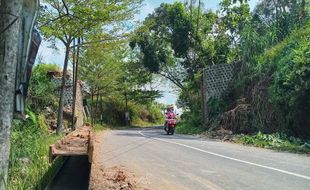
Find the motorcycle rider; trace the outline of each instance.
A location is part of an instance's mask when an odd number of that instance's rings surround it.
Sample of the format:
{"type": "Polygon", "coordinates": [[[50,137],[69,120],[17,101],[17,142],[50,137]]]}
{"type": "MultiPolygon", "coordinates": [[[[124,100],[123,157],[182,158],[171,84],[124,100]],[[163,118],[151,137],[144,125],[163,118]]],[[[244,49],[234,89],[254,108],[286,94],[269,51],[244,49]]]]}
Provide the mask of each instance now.
{"type": "Polygon", "coordinates": [[[175,115],[173,106],[168,106],[166,110],[165,116],[165,120],[164,129],[167,130],[168,122],[169,119],[176,119],[176,115],[175,115]]]}

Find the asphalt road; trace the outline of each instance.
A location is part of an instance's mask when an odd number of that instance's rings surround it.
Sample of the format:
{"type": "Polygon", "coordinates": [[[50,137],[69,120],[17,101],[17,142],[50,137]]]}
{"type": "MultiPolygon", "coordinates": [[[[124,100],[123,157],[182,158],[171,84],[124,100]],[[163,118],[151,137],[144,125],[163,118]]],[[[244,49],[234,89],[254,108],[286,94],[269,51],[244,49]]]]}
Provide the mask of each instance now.
{"type": "Polygon", "coordinates": [[[152,128],[151,129],[113,130],[105,132],[102,146],[101,146],[103,154],[101,162],[107,167],[119,165],[124,166],[130,170],[135,172],[138,177],[138,182],[146,185],[152,189],[189,189],[193,190],[204,189],[225,189],[229,190],[254,189],[261,190],[265,189],[278,190],[310,190],[310,156],[279,152],[218,141],[186,135],[178,135],[170,136],[166,135],[162,129],[152,128]]]}

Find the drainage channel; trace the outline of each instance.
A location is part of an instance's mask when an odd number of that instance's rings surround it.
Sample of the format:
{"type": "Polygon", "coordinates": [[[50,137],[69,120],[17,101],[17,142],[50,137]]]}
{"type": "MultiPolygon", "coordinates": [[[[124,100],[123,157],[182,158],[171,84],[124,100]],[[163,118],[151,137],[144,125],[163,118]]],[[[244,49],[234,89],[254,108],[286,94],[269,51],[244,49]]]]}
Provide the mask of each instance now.
{"type": "Polygon", "coordinates": [[[89,185],[90,171],[90,165],[88,161],[88,156],[70,156],[66,161],[60,170],[52,181],[47,187],[45,190],[88,190],[89,185]]]}

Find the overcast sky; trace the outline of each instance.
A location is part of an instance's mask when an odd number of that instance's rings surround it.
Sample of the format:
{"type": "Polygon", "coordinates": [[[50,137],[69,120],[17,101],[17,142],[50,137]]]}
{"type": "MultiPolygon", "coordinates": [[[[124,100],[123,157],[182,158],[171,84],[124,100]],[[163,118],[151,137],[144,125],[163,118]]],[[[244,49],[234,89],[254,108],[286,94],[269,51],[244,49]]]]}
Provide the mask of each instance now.
{"type": "MultiPolygon", "coordinates": [[[[64,48],[61,43],[57,44],[59,50],[57,51],[53,49],[49,48],[48,49],[49,43],[44,41],[43,41],[39,50],[39,51],[38,55],[42,58],[43,62],[48,63],[56,63],[54,64],[62,65],[64,60],[64,55],[65,51],[64,48]]],[[[161,3],[172,3],[176,1],[181,1],[179,0],[144,0],[143,7],[138,15],[136,15],[136,19],[141,21],[149,14],[153,12],[155,8],[159,7],[161,3]]],[[[170,92],[166,92],[163,94],[163,98],[159,99],[160,102],[168,104],[173,104],[175,103],[177,98],[177,94],[173,94],[170,92]]],[[[220,0],[202,0],[203,4],[204,2],[205,9],[210,9],[215,10],[219,8],[219,4],[220,0]]],[[[162,86],[161,86],[159,90],[167,91],[171,91],[171,88],[166,84],[162,86]]],[[[250,6],[252,10],[259,0],[250,0],[250,6]]]]}

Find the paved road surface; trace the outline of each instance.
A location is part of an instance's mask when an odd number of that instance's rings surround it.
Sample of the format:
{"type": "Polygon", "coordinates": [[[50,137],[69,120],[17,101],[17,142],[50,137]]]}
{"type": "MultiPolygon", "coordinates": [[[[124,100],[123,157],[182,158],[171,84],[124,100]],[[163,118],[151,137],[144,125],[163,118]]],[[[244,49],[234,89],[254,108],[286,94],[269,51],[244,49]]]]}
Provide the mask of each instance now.
{"type": "Polygon", "coordinates": [[[103,156],[101,161],[106,167],[121,165],[126,167],[137,174],[139,182],[147,184],[152,189],[189,189],[193,190],[204,189],[225,189],[229,190],[254,189],[261,190],[265,189],[278,190],[310,190],[310,157],[302,155],[280,152],[235,144],[200,138],[195,136],[181,135],[167,136],[162,129],[156,128],[149,129],[117,130],[106,131],[104,137],[102,147],[103,156]]]}

